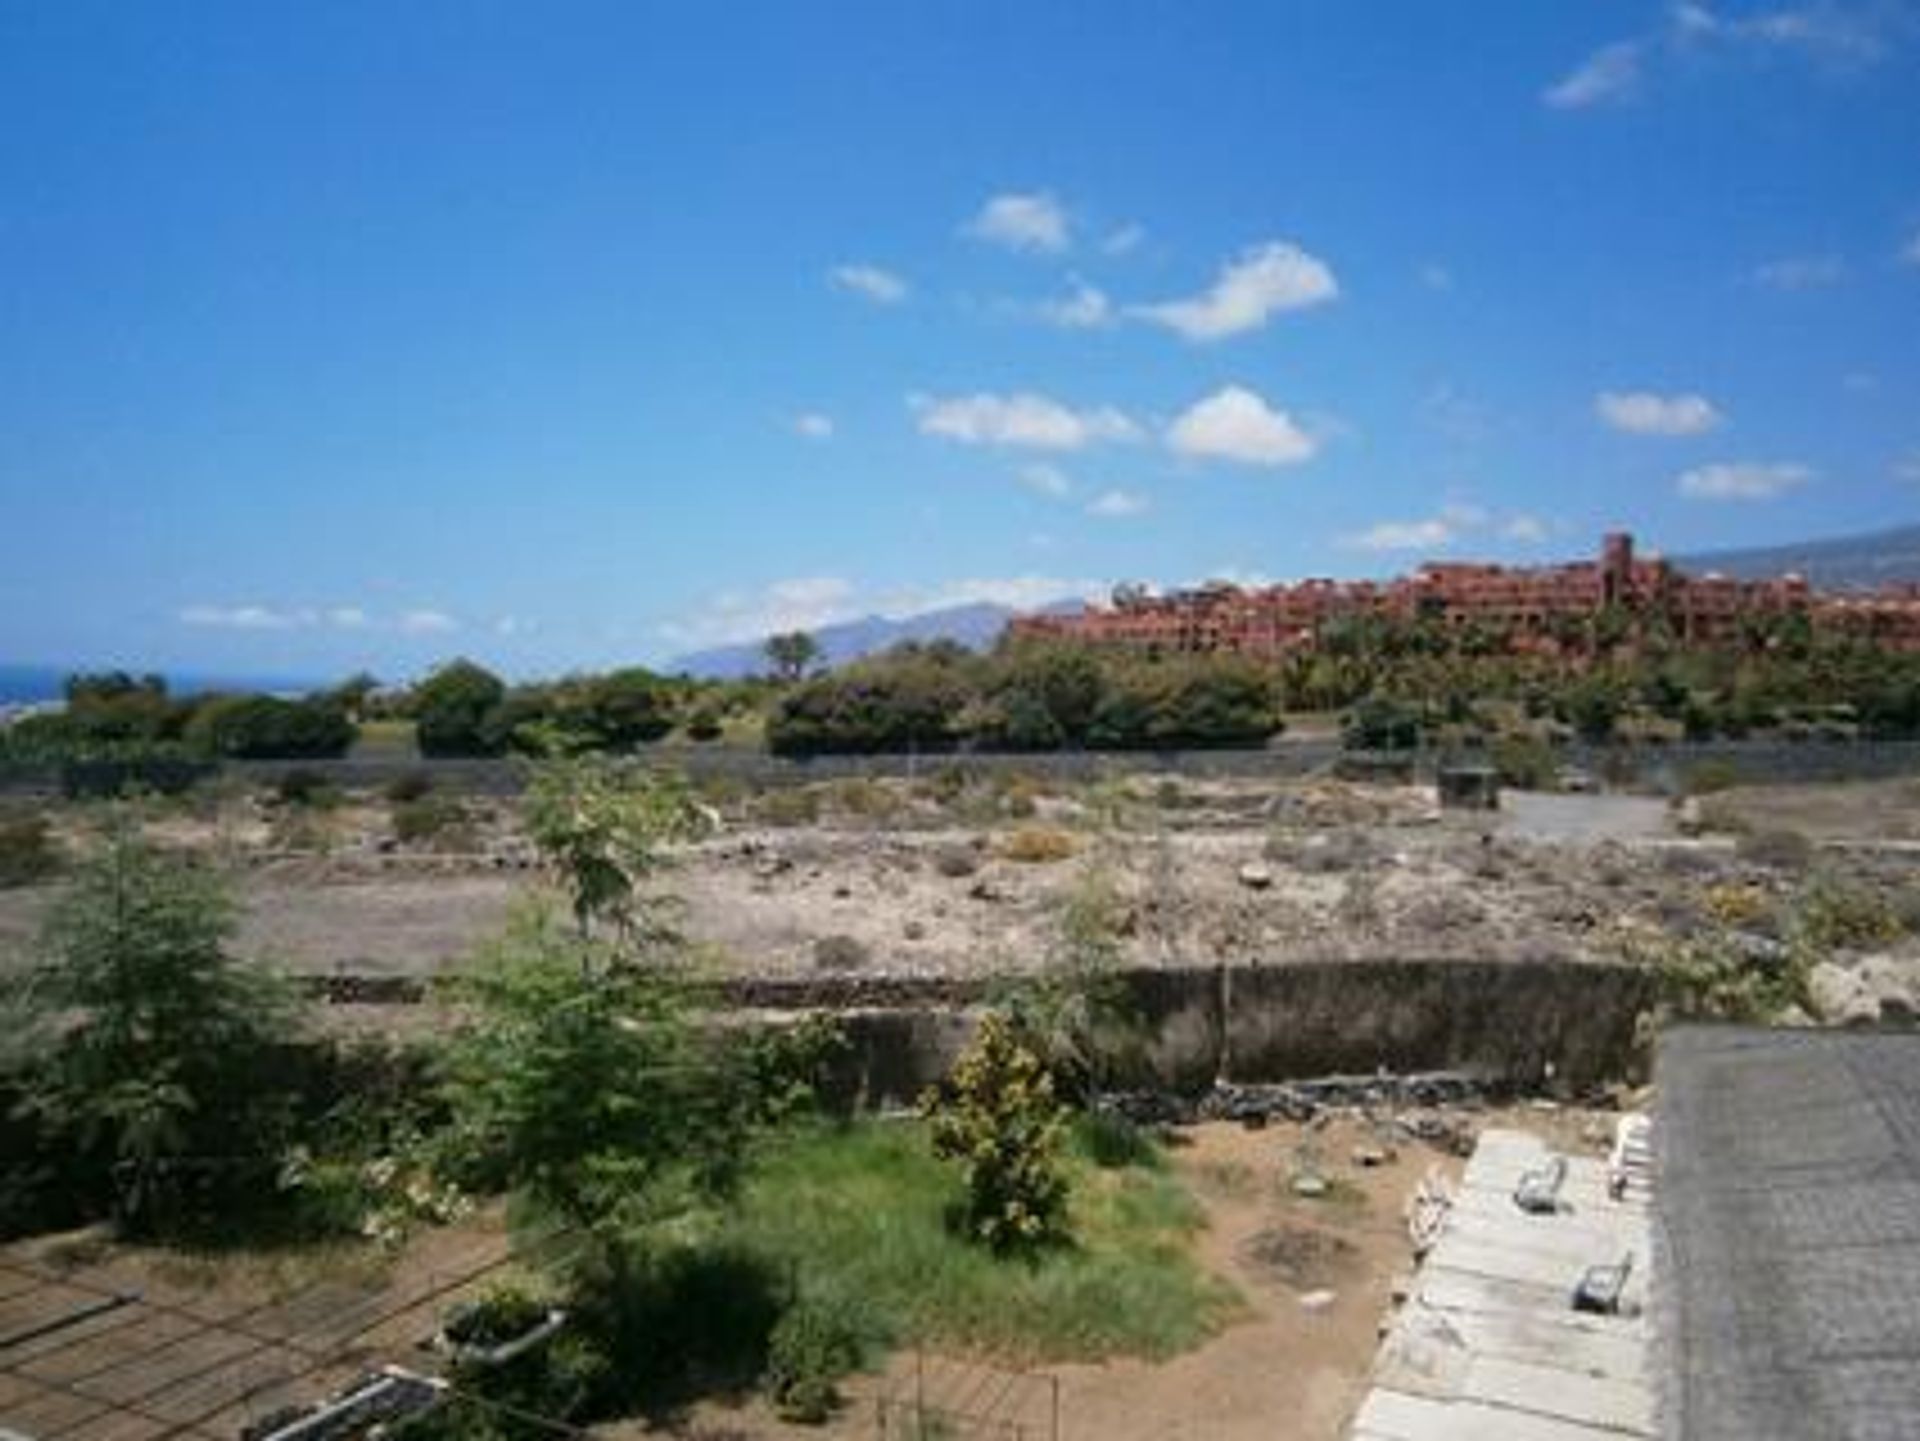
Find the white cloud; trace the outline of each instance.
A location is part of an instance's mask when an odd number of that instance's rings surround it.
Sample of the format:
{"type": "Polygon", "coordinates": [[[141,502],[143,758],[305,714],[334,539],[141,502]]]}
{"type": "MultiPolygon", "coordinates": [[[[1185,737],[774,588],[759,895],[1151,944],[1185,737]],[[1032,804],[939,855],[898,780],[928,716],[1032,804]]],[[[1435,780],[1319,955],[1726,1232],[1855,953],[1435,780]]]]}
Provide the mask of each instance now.
{"type": "Polygon", "coordinates": [[[1129,313],[1168,327],[1191,341],[1212,341],[1262,326],[1272,315],[1332,301],[1340,293],[1333,272],[1325,263],[1290,242],[1271,242],[1249,248],[1223,266],[1211,288],[1201,295],[1181,300],[1131,307],[1129,313]]]}
{"type": "Polygon", "coordinates": [[[1542,102],[1555,109],[1578,109],[1626,98],[1637,88],[1640,75],[1641,49],[1636,42],[1620,42],[1602,47],[1589,56],[1571,72],[1542,93],[1542,102]]]}
{"type": "Polygon", "coordinates": [[[1063,498],[1071,492],[1072,484],[1070,477],[1058,467],[1043,463],[1036,463],[1022,468],[1018,475],[1021,484],[1037,493],[1053,498],[1063,498]]]}
{"type": "Polygon", "coordinates": [[[1119,256],[1127,254],[1138,248],[1146,237],[1145,227],[1136,222],[1128,222],[1109,232],[1101,242],[1101,250],[1108,255],[1119,256]]]}
{"type": "Polygon", "coordinates": [[[1539,518],[1528,514],[1515,514],[1501,524],[1500,532],[1504,538],[1518,543],[1531,544],[1542,542],[1547,538],[1548,530],[1546,523],[1539,518]]]}
{"type": "Polygon", "coordinates": [[[1920,484],[1920,447],[1907,452],[1896,460],[1890,469],[1895,479],[1908,484],[1920,484]]]}
{"type": "Polygon", "coordinates": [[[1595,399],[1595,410],[1600,419],[1612,428],[1635,435],[1677,437],[1703,434],[1718,428],[1725,418],[1705,397],[1692,393],[1665,395],[1645,391],[1625,392],[1601,392],[1595,399]]]}
{"type": "Polygon", "coordinates": [[[1076,410],[1048,397],[1027,391],[1002,396],[985,392],[948,398],[909,396],[921,433],[969,444],[1072,451],[1099,442],[1125,442],[1139,439],[1140,429],[1129,417],[1111,406],[1076,410]]]}
{"type": "Polygon", "coordinates": [[[1110,298],[1102,291],[1077,277],[1070,278],[1071,289],[1066,297],[1044,302],[1037,308],[1040,316],[1049,323],[1066,329],[1096,329],[1111,326],[1117,317],[1110,298]]]}
{"type": "Polygon", "coordinates": [[[1346,543],[1354,548],[1377,552],[1444,549],[1453,542],[1456,532],[1454,527],[1441,517],[1431,517],[1426,519],[1402,521],[1382,521],[1361,532],[1347,538],[1346,543]]]}
{"type": "Polygon", "coordinates": [[[1149,500],[1142,493],[1111,488],[1094,498],[1085,508],[1088,515],[1104,518],[1126,518],[1140,515],[1149,509],[1149,500]]]}
{"type": "Polygon", "coordinates": [[[1192,405],[1173,422],[1166,433],[1166,443],[1174,452],[1194,458],[1223,460],[1270,467],[1302,463],[1313,456],[1319,443],[1296,423],[1286,411],[1270,407],[1261,396],[1241,386],[1229,385],[1192,405]]]}
{"type": "Polygon", "coordinates": [[[1429,289],[1438,292],[1450,292],[1454,287],[1454,276],[1449,268],[1436,262],[1429,261],[1422,264],[1417,273],[1422,284],[1429,289]]]}
{"type": "Polygon", "coordinates": [[[878,304],[890,305],[902,302],[909,293],[908,283],[896,273],[868,264],[842,264],[829,271],[829,281],[835,288],[878,304]]]}
{"type": "Polygon", "coordinates": [[[1916,231],[1900,252],[1900,259],[1905,264],[1913,266],[1920,266],[1920,231],[1916,231]]]}
{"type": "Polygon", "coordinates": [[[1772,498],[1811,480],[1815,474],[1810,467],[1796,463],[1728,462],[1696,467],[1681,474],[1677,481],[1677,492],[1690,498],[1716,500],[1759,500],[1772,498]]]}
{"type": "Polygon", "coordinates": [[[1813,0],[1797,7],[1763,10],[1727,19],[1701,0],[1682,0],[1670,7],[1666,24],[1632,39],[1604,46],[1591,54],[1574,70],[1541,93],[1543,104],[1560,109],[1579,109],[1627,98],[1638,90],[1645,68],[1708,53],[1765,60],[1777,55],[1794,55],[1830,71],[1854,70],[1884,58],[1895,39],[1914,30],[1899,0],[1813,0]]]}
{"type": "Polygon", "coordinates": [[[1479,505],[1457,500],[1442,507],[1437,514],[1424,518],[1382,521],[1361,532],[1345,537],[1343,543],[1353,548],[1376,552],[1445,550],[1470,537],[1491,535],[1516,544],[1536,544],[1548,537],[1549,526],[1537,516],[1519,512],[1498,516],[1479,505]]]}
{"type": "Polygon", "coordinates": [[[534,623],[526,619],[512,615],[503,615],[494,622],[493,628],[496,634],[504,638],[510,638],[531,633],[536,629],[534,623]]]}
{"type": "Polygon", "coordinates": [[[203,627],[250,630],[270,630],[287,629],[312,623],[313,613],[309,611],[286,611],[255,604],[228,606],[193,604],[179,611],[179,619],[184,624],[203,627]]]}
{"type": "Polygon", "coordinates": [[[1846,265],[1839,257],[1831,255],[1787,257],[1757,265],[1749,275],[1752,282],[1763,287],[1784,292],[1797,292],[1833,286],[1845,278],[1846,265]]]}
{"type": "Polygon", "coordinates": [[[835,424],[830,416],[819,412],[806,412],[793,417],[792,426],[795,433],[804,438],[815,440],[825,440],[834,436],[835,424]]]}
{"type": "Polygon", "coordinates": [[[357,605],[283,607],[261,604],[218,605],[201,603],[186,606],[177,613],[181,623],[192,626],[238,630],[279,631],[298,629],[329,629],[353,631],[372,629],[397,629],[407,633],[452,628],[452,622],[439,612],[427,610],[410,612],[388,621],[357,605]],[[445,625],[436,625],[429,617],[438,617],[445,625]]]}
{"type": "Polygon", "coordinates": [[[397,627],[402,633],[416,635],[443,634],[459,629],[459,623],[455,618],[443,611],[427,608],[408,610],[401,614],[397,622],[397,627]]]}
{"type": "Polygon", "coordinates": [[[1717,43],[1723,46],[1798,51],[1817,60],[1840,65],[1861,65],[1880,59],[1889,46],[1877,6],[1836,4],[1828,0],[1799,8],[1765,11],[1733,19],[1723,19],[1704,3],[1682,3],[1673,7],[1671,35],[1676,45],[1717,43]]]}
{"type": "Polygon", "coordinates": [[[1070,240],[1070,223],[1067,213],[1049,192],[1004,193],[991,197],[965,229],[974,237],[1017,251],[1056,253],[1066,250],[1070,240]]]}

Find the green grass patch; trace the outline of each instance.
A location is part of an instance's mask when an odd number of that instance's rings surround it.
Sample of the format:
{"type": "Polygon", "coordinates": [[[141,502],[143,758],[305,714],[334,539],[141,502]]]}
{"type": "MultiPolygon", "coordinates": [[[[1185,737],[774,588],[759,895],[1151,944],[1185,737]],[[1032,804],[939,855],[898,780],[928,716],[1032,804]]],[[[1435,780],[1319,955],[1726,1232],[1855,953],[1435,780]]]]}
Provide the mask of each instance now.
{"type": "Polygon", "coordinates": [[[1204,1224],[1200,1209],[1168,1169],[1155,1160],[1103,1167],[1077,1148],[1068,1156],[1072,1242],[1028,1259],[999,1258],[955,1233],[947,1218],[961,1198],[959,1171],[935,1158],[919,1122],[870,1122],[805,1131],[780,1146],[757,1167],[736,1211],[720,1223],[722,1241],[762,1255],[796,1283],[801,1294],[819,1297],[857,1319],[870,1357],[896,1344],[955,1347],[1020,1361],[1089,1360],[1124,1354],[1160,1359],[1194,1347],[1236,1314],[1240,1299],[1227,1284],[1203,1272],[1191,1256],[1190,1237],[1204,1224]]]}

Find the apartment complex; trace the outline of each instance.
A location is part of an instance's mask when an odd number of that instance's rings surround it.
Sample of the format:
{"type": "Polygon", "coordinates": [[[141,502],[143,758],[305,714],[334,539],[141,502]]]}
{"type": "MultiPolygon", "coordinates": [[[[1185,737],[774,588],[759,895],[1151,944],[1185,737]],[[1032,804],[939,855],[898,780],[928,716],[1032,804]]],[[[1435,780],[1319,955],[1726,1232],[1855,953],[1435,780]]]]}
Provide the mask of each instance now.
{"type": "Polygon", "coordinates": [[[1868,637],[1893,648],[1920,650],[1920,588],[1912,585],[1859,592],[1817,592],[1798,574],[1760,580],[1684,573],[1657,556],[1638,556],[1631,534],[1611,533],[1594,559],[1541,567],[1513,567],[1484,563],[1432,562],[1408,576],[1382,582],[1315,579],[1254,589],[1216,583],[1160,595],[1132,585],[1116,588],[1111,605],[1074,614],[1019,617],[1011,624],[1014,637],[1048,637],[1178,652],[1231,652],[1273,658],[1313,646],[1327,625],[1364,616],[1477,628],[1493,642],[1515,650],[1551,651],[1584,648],[1594,619],[1604,614],[1642,623],[1662,620],[1676,641],[1699,645],[1735,644],[1788,617],[1805,616],[1813,626],[1868,637]]]}

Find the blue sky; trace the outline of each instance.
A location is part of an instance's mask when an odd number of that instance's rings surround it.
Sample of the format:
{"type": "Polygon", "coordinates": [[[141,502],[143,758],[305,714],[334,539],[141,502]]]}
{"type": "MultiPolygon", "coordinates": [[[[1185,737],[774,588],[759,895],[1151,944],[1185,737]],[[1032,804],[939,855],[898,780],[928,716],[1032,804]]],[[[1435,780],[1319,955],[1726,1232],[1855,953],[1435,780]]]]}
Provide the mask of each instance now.
{"type": "Polygon", "coordinates": [[[1585,552],[1615,524],[1673,551],[1840,533],[1920,518],[1920,13],[1907,3],[1362,3],[482,4],[21,3],[0,12],[0,659],[324,674],[364,664],[391,678],[462,652],[522,674],[664,657],[777,627],[982,597],[1026,603],[1119,580],[1391,573],[1438,554],[1538,560],[1585,552]]]}

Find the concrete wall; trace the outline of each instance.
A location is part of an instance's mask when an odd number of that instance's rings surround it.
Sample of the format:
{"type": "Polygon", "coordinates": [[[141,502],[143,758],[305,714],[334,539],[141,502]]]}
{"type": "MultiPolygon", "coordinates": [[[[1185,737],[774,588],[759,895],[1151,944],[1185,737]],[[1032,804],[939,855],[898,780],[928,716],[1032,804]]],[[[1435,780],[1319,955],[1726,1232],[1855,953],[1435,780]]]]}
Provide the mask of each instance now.
{"type": "MultiPolygon", "coordinates": [[[[1654,1004],[1653,976],[1640,967],[1586,962],[1363,961],[1341,960],[1232,965],[1206,969],[1132,971],[1124,979],[1144,1024],[1146,1080],[1171,1090],[1198,1092],[1219,1078],[1247,1084],[1342,1074],[1463,1070],[1528,1088],[1552,1078],[1578,1088],[1625,1077],[1633,1070],[1637,1018],[1654,1004]]],[[[968,1038],[979,1013],[979,988],[923,982],[910,997],[869,993],[851,1006],[836,1005],[831,992],[811,983],[795,982],[781,995],[777,986],[756,985],[755,1003],[772,1011],[830,1010],[838,1014],[851,1044],[842,1083],[871,1103],[908,1103],[945,1072],[968,1038]]]]}

